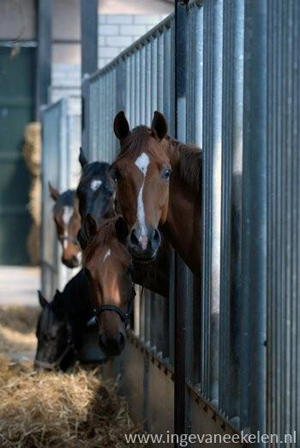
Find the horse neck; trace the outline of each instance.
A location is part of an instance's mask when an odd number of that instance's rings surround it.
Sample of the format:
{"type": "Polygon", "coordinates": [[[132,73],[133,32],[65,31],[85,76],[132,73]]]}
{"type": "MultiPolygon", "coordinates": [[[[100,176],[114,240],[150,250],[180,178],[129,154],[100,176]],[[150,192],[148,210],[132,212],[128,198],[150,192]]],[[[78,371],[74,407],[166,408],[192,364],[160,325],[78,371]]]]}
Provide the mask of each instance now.
{"type": "MultiPolygon", "coordinates": [[[[166,221],[162,228],[162,230],[171,244],[195,275],[200,275],[200,266],[201,262],[200,249],[200,221],[201,217],[200,196],[199,187],[193,188],[192,182],[187,181],[188,175],[185,179],[182,171],[180,158],[186,156],[185,151],[189,151],[189,158],[188,162],[196,164],[200,162],[199,155],[192,151],[190,146],[182,144],[176,141],[170,140],[168,151],[172,170],[170,182],[168,213],[166,221]]],[[[200,184],[199,175],[197,178],[200,184]]]]}
{"type": "Polygon", "coordinates": [[[159,249],[155,260],[150,263],[145,264],[137,261],[133,259],[134,269],[134,282],[145,288],[149,289],[162,296],[168,299],[169,293],[169,272],[170,250],[169,245],[164,238],[161,246],[159,249]]]}

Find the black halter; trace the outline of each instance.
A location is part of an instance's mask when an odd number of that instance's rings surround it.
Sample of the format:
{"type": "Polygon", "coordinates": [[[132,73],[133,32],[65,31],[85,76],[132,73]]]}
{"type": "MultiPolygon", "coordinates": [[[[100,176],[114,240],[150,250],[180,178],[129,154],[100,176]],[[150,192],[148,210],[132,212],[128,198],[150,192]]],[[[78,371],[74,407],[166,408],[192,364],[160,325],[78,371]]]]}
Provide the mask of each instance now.
{"type": "Polygon", "coordinates": [[[110,311],[114,312],[119,315],[119,316],[124,323],[126,329],[128,327],[129,321],[130,316],[133,310],[133,306],[134,300],[136,294],[134,286],[134,284],[132,284],[132,290],[130,298],[128,302],[127,311],[125,312],[119,307],[113,304],[108,304],[102,305],[94,309],[94,312],[97,320],[99,320],[101,314],[106,311],[110,311]]]}

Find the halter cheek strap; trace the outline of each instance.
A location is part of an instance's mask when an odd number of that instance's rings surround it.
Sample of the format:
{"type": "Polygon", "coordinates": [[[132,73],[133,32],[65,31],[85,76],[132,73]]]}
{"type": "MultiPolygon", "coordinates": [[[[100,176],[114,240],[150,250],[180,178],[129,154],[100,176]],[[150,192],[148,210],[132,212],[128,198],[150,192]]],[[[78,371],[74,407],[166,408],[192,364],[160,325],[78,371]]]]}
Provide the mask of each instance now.
{"type": "Polygon", "coordinates": [[[103,312],[108,311],[114,312],[119,315],[119,316],[124,323],[126,329],[128,327],[129,323],[130,316],[132,312],[133,308],[134,299],[136,294],[135,291],[133,283],[132,285],[132,289],[131,296],[128,303],[127,309],[126,313],[119,307],[113,304],[108,304],[102,305],[94,310],[95,316],[98,321],[100,317],[103,312]]]}

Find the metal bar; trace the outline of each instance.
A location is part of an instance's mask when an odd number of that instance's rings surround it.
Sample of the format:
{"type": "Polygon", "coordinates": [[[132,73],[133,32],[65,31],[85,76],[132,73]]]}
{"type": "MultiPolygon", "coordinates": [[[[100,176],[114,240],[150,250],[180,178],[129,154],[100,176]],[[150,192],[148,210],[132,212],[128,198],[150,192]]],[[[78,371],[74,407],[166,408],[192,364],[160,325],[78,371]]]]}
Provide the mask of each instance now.
{"type": "Polygon", "coordinates": [[[238,0],[224,4],[224,57],[223,61],[222,136],[222,181],[221,254],[221,261],[220,292],[221,296],[220,309],[220,408],[232,421],[235,426],[239,426],[239,399],[240,395],[239,372],[241,368],[240,359],[241,346],[240,341],[241,323],[241,284],[240,279],[241,269],[241,192],[243,125],[243,76],[244,54],[244,3],[238,0]]]}
{"type": "Polygon", "coordinates": [[[219,393],[219,347],[220,335],[219,331],[220,305],[220,239],[221,188],[222,120],[222,62],[223,40],[223,0],[216,0],[212,2],[204,0],[204,33],[203,52],[204,62],[203,85],[205,85],[203,97],[203,145],[204,149],[203,158],[203,223],[204,227],[203,238],[203,274],[202,349],[202,384],[204,395],[218,405],[219,393]]]}
{"type": "Polygon", "coordinates": [[[114,59],[108,64],[100,70],[92,74],[92,79],[102,76],[106,72],[114,68],[124,59],[128,57],[136,51],[143,45],[147,46],[151,39],[155,37],[159,31],[163,30],[165,27],[169,28],[174,20],[174,15],[173,13],[168,16],[156,26],[151,29],[150,31],[145,34],[122,52],[114,59]]]}
{"type": "Polygon", "coordinates": [[[244,305],[243,314],[245,318],[242,343],[245,355],[242,361],[244,367],[243,371],[241,389],[244,396],[249,390],[249,396],[242,397],[242,427],[250,427],[250,432],[265,431],[266,367],[266,220],[266,106],[266,9],[267,4],[265,0],[245,0],[245,55],[244,112],[243,175],[243,208],[242,215],[243,229],[242,252],[242,280],[243,288],[242,301],[244,305]],[[250,408],[249,417],[247,414],[250,408]],[[249,355],[249,360],[245,359],[249,355]]]}
{"type": "Polygon", "coordinates": [[[37,4],[38,5],[37,22],[38,43],[37,56],[37,87],[36,100],[35,115],[37,120],[39,120],[40,114],[40,107],[48,103],[49,90],[51,83],[51,68],[52,48],[51,44],[52,28],[52,2],[45,0],[39,0],[37,4]]]}
{"type": "Polygon", "coordinates": [[[85,0],[81,0],[81,67],[82,79],[86,74],[90,74],[96,71],[98,66],[98,6],[99,0],[89,0],[88,2],[85,0]]]}
{"type": "MultiPolygon", "coordinates": [[[[185,335],[186,317],[185,312],[188,289],[188,274],[187,267],[177,254],[175,257],[175,360],[174,369],[175,373],[174,394],[175,399],[174,406],[174,420],[175,434],[180,435],[186,433],[187,426],[186,417],[186,342],[185,335]]],[[[186,34],[187,9],[177,0],[175,6],[175,137],[184,142],[186,139],[186,102],[186,34]]],[[[174,446],[180,446],[179,443],[174,446]]]]}

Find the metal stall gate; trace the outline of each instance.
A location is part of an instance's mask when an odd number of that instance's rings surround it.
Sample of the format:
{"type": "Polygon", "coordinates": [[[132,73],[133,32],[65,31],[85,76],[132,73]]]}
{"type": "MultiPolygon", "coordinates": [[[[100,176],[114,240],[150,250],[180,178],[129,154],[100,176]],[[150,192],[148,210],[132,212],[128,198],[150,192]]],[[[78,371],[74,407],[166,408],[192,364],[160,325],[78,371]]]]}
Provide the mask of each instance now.
{"type": "Polygon", "coordinates": [[[79,107],[80,103],[79,98],[73,97],[59,101],[46,107],[42,111],[42,289],[45,296],[49,300],[53,295],[56,288],[63,289],[66,283],[79,270],[66,268],[61,262],[60,245],[58,241],[52,212],[54,203],[49,194],[48,184],[49,180],[53,186],[60,192],[76,188],[80,174],[78,159],[81,136],[81,119],[79,107]]]}
{"type": "MultiPolygon", "coordinates": [[[[220,433],[234,431],[277,433],[281,438],[282,446],[298,446],[288,435],[300,428],[299,369],[299,330],[300,316],[298,302],[300,274],[299,265],[300,206],[299,197],[299,26],[300,4],[297,0],[205,0],[191,2],[186,6],[176,1],[176,12],[144,36],[98,73],[83,81],[83,144],[91,159],[112,161],[116,154],[117,142],[113,134],[113,120],[117,111],[124,109],[131,125],[150,124],[154,110],[162,110],[168,121],[170,135],[203,147],[203,229],[202,280],[195,279],[178,258],[170,274],[171,293],[168,301],[149,292],[144,298],[139,297],[135,305],[135,325],[124,358],[124,385],[134,417],[144,422],[147,430],[158,433],[174,430],[189,433],[220,433]]],[[[273,438],[268,446],[277,446],[280,442],[273,438]]],[[[263,445],[259,439],[255,446],[263,445]]]]}

